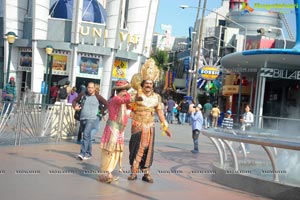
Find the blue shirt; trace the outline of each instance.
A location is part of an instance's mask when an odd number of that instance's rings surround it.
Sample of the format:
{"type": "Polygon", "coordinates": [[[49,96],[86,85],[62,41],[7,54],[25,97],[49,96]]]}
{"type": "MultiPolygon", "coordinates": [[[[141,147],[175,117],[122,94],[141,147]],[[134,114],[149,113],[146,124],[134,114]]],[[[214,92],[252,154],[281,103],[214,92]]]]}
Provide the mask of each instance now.
{"type": "Polygon", "coordinates": [[[198,131],[202,130],[203,118],[202,112],[200,111],[196,112],[191,114],[192,122],[192,130],[200,130],[198,131]]]}

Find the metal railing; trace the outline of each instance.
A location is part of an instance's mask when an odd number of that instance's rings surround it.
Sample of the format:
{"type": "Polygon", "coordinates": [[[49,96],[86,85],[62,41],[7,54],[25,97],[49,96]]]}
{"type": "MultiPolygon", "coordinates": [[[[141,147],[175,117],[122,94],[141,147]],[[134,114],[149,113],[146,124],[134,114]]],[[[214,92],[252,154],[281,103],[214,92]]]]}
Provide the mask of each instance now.
{"type": "Polygon", "coordinates": [[[273,181],[279,182],[279,178],[278,169],[276,161],[277,152],[277,148],[281,148],[287,150],[293,150],[300,151],[300,139],[296,142],[293,140],[282,140],[282,138],[277,138],[269,133],[261,131],[262,132],[245,132],[232,130],[216,129],[207,129],[200,131],[210,139],[215,146],[218,152],[220,164],[221,168],[225,169],[224,160],[227,160],[226,146],[229,151],[233,159],[233,167],[235,171],[239,171],[239,164],[238,157],[235,150],[232,146],[229,141],[233,141],[236,142],[241,143],[241,148],[243,155],[243,159],[247,159],[247,154],[245,148],[244,143],[252,144],[261,146],[267,154],[270,160],[272,168],[273,176],[273,181]]]}
{"type": "Polygon", "coordinates": [[[24,94],[22,99],[15,103],[9,102],[0,102],[0,142],[4,143],[8,141],[13,141],[14,145],[20,145],[23,140],[30,140],[34,142],[38,142],[42,140],[54,140],[58,143],[61,139],[73,137],[76,133],[77,129],[77,124],[74,118],[74,111],[71,105],[63,103],[57,102],[54,104],[40,104],[41,100],[41,94],[27,93],[24,94]]]}

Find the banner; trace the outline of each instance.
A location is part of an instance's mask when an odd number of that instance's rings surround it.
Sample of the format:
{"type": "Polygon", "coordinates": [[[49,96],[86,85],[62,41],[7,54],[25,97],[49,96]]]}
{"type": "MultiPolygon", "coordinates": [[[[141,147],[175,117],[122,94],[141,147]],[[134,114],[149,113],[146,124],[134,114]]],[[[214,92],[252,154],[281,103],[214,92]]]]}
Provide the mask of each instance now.
{"type": "Polygon", "coordinates": [[[126,79],[127,75],[127,68],[128,64],[127,61],[126,61],[115,59],[115,60],[112,73],[112,77],[114,80],[119,79],[126,79]]]}
{"type": "Polygon", "coordinates": [[[83,74],[87,74],[98,75],[99,66],[98,65],[99,59],[95,58],[85,57],[81,57],[80,62],[80,73],[83,74]]]}
{"type": "Polygon", "coordinates": [[[78,77],[85,78],[98,79],[102,79],[102,73],[103,69],[102,62],[102,56],[97,56],[99,57],[94,56],[91,54],[79,54],[78,57],[78,66],[76,70],[76,76],[78,77]]]}
{"type": "Polygon", "coordinates": [[[22,71],[31,71],[32,63],[32,52],[25,51],[21,51],[20,54],[20,61],[18,69],[22,71]]]}
{"type": "Polygon", "coordinates": [[[176,72],[171,71],[167,71],[166,73],[165,80],[165,85],[164,89],[167,90],[165,89],[171,88],[175,90],[175,88],[173,84],[174,80],[176,76],[176,72]]]}
{"type": "MultiPolygon", "coordinates": [[[[54,74],[58,74],[55,72],[54,71],[61,71],[62,75],[63,74],[67,71],[67,68],[68,56],[64,55],[59,55],[55,54],[53,55],[52,70],[53,70],[54,74]]],[[[59,75],[61,73],[59,72],[58,72],[59,75]]]]}

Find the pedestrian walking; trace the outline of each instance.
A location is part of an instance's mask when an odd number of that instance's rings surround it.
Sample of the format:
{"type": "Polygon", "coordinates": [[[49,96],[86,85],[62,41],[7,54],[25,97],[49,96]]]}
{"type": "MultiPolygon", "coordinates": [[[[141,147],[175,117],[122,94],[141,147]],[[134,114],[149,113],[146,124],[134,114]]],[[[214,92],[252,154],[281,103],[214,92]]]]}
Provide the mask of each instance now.
{"type": "Polygon", "coordinates": [[[89,83],[88,84],[87,93],[85,94],[81,93],[78,97],[73,100],[72,105],[75,110],[78,111],[80,110],[80,125],[82,129],[83,133],[83,140],[81,144],[80,155],[79,153],[78,157],[80,160],[84,160],[88,159],[92,157],[92,148],[91,133],[92,129],[96,128],[97,120],[97,114],[99,105],[102,104],[106,110],[107,106],[108,108],[108,104],[106,100],[100,95],[96,93],[95,92],[95,83],[91,82],[89,83]],[[82,100],[80,99],[85,98],[84,105],[81,105],[77,104],[82,100]]]}
{"type": "Polygon", "coordinates": [[[203,116],[201,111],[202,107],[201,104],[197,104],[199,105],[194,106],[194,111],[193,109],[191,113],[192,129],[192,136],[194,145],[194,149],[190,151],[193,153],[199,153],[198,140],[201,129],[202,131],[203,120],[203,116]]]}

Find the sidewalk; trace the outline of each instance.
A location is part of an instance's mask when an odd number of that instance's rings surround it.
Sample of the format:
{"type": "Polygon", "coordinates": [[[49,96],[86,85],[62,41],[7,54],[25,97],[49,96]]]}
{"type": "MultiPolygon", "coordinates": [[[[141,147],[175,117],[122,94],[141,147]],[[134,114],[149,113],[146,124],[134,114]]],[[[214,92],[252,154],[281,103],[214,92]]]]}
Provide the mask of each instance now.
{"type": "MultiPolygon", "coordinates": [[[[174,125],[169,126],[174,136],[170,139],[162,135],[158,127],[156,130],[156,137],[154,161],[151,171],[154,181],[152,185],[141,180],[142,174],[139,174],[138,179],[133,181],[128,181],[127,178],[130,172],[130,167],[128,161],[128,142],[130,135],[130,127],[127,128],[125,135],[126,142],[123,163],[124,173],[114,172],[114,174],[120,177],[119,181],[108,184],[97,182],[100,158],[100,150],[97,142],[93,144],[93,159],[85,161],[80,161],[74,158],[79,153],[80,146],[75,141],[63,142],[56,144],[46,144],[24,145],[20,147],[8,146],[0,146],[0,156],[1,162],[0,166],[1,200],[30,199],[41,199],[45,200],[62,199],[67,200],[102,199],[189,199],[197,197],[197,199],[267,199],[262,197],[233,189],[215,183],[210,180],[211,174],[211,162],[218,162],[218,157],[216,149],[205,136],[200,136],[200,154],[192,154],[190,151],[192,146],[191,129],[189,125],[174,125]]],[[[98,141],[101,134],[97,136],[96,141],[98,141]]],[[[105,126],[103,123],[101,129],[105,126]]]]}

